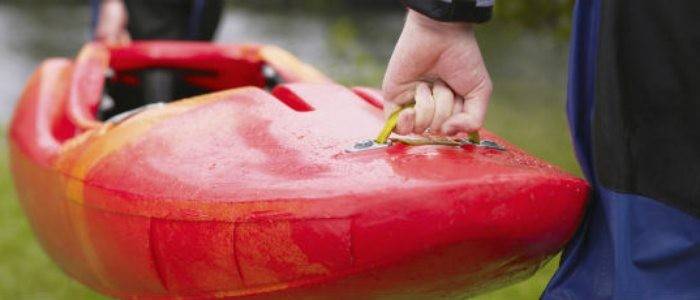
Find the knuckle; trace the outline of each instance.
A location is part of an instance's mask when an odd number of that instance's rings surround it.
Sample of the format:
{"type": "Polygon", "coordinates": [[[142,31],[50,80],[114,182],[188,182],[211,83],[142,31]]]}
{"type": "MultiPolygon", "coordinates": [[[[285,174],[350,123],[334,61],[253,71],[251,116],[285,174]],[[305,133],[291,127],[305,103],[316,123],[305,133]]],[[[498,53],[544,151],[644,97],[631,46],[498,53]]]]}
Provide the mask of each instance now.
{"type": "Polygon", "coordinates": [[[493,92],[493,88],[494,88],[492,80],[488,77],[484,80],[484,89],[489,95],[493,92]]]}

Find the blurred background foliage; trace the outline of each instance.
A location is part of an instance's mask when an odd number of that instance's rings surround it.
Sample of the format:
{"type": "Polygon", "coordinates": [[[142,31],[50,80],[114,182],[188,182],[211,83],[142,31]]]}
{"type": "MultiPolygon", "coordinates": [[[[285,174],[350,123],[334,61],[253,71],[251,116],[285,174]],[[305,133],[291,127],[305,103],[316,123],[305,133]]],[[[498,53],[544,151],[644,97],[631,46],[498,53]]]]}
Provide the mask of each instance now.
{"type": "Polygon", "coordinates": [[[574,0],[506,0],[502,1],[497,1],[496,10],[496,18],[507,22],[511,22],[533,28],[547,28],[555,30],[560,37],[567,37],[570,30],[572,13],[574,0]]]}
{"type": "MultiPolygon", "coordinates": [[[[547,28],[556,30],[558,35],[566,37],[570,29],[572,10],[575,0],[496,0],[495,17],[502,21],[521,25],[533,29],[547,28]]],[[[357,9],[360,5],[362,10],[377,10],[398,9],[402,8],[401,0],[266,0],[224,0],[228,3],[253,8],[278,10],[281,6],[290,11],[300,11],[337,15],[348,10],[357,9]]],[[[55,4],[56,0],[3,0],[3,2],[12,3],[16,5],[26,5],[30,6],[51,5],[55,4]]],[[[67,5],[87,4],[91,0],[60,0],[67,5]]]]}
{"type": "MultiPolygon", "coordinates": [[[[554,36],[561,39],[567,39],[570,32],[572,13],[575,0],[496,0],[494,21],[520,26],[530,30],[545,30],[553,32],[554,36]]],[[[277,0],[227,0],[229,2],[249,8],[278,10],[281,6],[290,11],[301,11],[320,14],[340,18],[338,26],[347,26],[348,19],[342,17],[344,13],[354,9],[369,10],[402,10],[403,6],[399,0],[277,0]]]]}
{"type": "MultiPolygon", "coordinates": [[[[495,17],[506,22],[510,22],[532,28],[553,28],[559,31],[562,36],[566,35],[570,27],[571,16],[574,0],[496,0],[495,17]]],[[[400,0],[337,0],[333,1],[323,0],[237,0],[236,2],[252,7],[285,7],[295,10],[308,10],[324,12],[332,11],[339,12],[346,11],[361,5],[365,8],[375,7],[379,9],[396,9],[402,7],[400,0]]]]}

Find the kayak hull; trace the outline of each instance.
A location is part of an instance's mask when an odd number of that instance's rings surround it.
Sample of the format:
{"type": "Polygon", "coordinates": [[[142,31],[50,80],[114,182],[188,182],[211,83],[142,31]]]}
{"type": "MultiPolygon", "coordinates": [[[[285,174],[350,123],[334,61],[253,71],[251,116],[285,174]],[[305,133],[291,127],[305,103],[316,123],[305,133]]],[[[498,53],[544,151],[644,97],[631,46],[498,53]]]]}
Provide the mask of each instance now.
{"type": "MultiPolygon", "coordinates": [[[[377,132],[383,121],[378,96],[365,88],[352,90],[335,84],[316,71],[277,49],[273,52],[284,60],[264,56],[260,46],[236,47],[221,52],[207,44],[140,43],[132,48],[108,49],[89,44],[75,62],[55,58],[44,63],[31,78],[15,113],[9,135],[12,170],[20,202],[43,248],[66,273],[102,293],[120,298],[203,298],[297,299],[432,298],[470,295],[526,278],[561,249],[573,234],[582,218],[589,187],[583,180],[564,173],[486,131],[483,136],[506,147],[506,152],[467,145],[460,147],[395,145],[381,149],[351,153],[344,150],[377,132]],[[220,59],[223,53],[244,53],[250,69],[273,66],[286,82],[269,91],[245,85],[231,76],[193,77],[191,81],[217,92],[160,106],[114,122],[99,122],[93,116],[101,88],[80,83],[111,66],[124,79],[129,70],[154,66],[153,61],[171,66],[191,60],[178,58],[204,52],[211,53],[203,62],[220,59]],[[192,53],[173,53],[174,49],[189,49],[192,53]],[[98,71],[84,71],[87,64],[98,71]]],[[[264,81],[252,77],[247,84],[260,87],[264,81]]]]}

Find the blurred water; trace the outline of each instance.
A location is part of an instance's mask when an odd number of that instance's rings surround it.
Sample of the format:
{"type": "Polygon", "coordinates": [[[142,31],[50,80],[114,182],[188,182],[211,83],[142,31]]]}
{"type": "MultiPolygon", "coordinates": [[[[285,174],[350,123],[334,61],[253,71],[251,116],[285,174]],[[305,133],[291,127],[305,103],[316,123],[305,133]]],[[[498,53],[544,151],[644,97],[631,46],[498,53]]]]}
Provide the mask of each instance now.
{"type": "MultiPolygon", "coordinates": [[[[351,17],[331,17],[316,13],[311,15],[299,12],[240,10],[229,4],[217,39],[222,42],[250,42],[276,44],[285,48],[317,66],[339,80],[367,83],[379,73],[390,52],[393,41],[401,25],[402,17],[400,12],[386,13],[359,12],[351,17]],[[355,67],[356,63],[363,64],[359,69],[355,67]],[[364,34],[356,34],[360,29],[364,34]],[[370,58],[366,53],[373,53],[370,58]]],[[[87,6],[44,3],[40,5],[5,4],[0,4],[0,28],[4,29],[0,35],[0,100],[0,124],[6,123],[26,80],[36,66],[44,59],[51,56],[73,57],[89,36],[89,10],[87,6]]]]}
{"type": "Polygon", "coordinates": [[[0,3],[0,121],[0,125],[6,123],[11,114],[16,100],[19,96],[26,80],[36,66],[47,56],[63,56],[72,54],[87,36],[84,27],[88,19],[88,12],[86,7],[69,7],[57,5],[31,7],[4,3],[0,3]]]}
{"type": "MultiPolygon", "coordinates": [[[[299,10],[254,10],[228,5],[217,39],[223,42],[251,42],[275,44],[289,50],[306,61],[311,63],[337,80],[344,83],[379,85],[382,73],[401,28],[403,20],[403,11],[384,8],[378,11],[358,10],[339,12],[306,12],[299,10]]],[[[0,4],[0,68],[0,124],[6,123],[27,78],[38,64],[47,57],[54,56],[72,57],[88,38],[89,8],[84,5],[63,5],[53,2],[29,5],[17,2],[0,4]]],[[[525,80],[546,85],[550,83],[549,89],[561,86],[565,48],[561,42],[550,37],[548,32],[520,34],[512,27],[494,25],[486,28],[480,34],[490,68],[497,82],[501,80],[525,80]]]]}

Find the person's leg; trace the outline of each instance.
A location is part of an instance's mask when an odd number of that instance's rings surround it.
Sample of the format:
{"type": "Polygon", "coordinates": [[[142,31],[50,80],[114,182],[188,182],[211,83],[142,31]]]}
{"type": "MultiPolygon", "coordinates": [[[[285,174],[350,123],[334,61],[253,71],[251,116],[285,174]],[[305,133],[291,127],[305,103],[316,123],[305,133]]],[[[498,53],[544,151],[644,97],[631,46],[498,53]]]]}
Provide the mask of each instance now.
{"type": "Polygon", "coordinates": [[[568,111],[577,152],[582,168],[594,187],[593,197],[585,223],[564,252],[560,267],[543,295],[543,299],[700,299],[700,182],[700,118],[695,117],[700,108],[700,85],[695,83],[700,76],[700,60],[696,55],[700,50],[700,5],[693,1],[661,2],[649,0],[593,0],[577,2],[572,48],[568,111]]]}
{"type": "Polygon", "coordinates": [[[214,38],[222,16],[224,4],[222,0],[193,0],[191,3],[191,10],[190,17],[188,21],[189,25],[187,39],[193,40],[210,41],[214,38]]]}
{"type": "MultiPolygon", "coordinates": [[[[133,0],[124,0],[129,14],[128,30],[133,40],[137,41],[150,40],[188,40],[209,41],[213,39],[221,17],[223,6],[223,0],[163,0],[155,1],[133,0]]],[[[182,72],[173,70],[161,69],[152,69],[144,71],[139,74],[140,86],[132,87],[121,84],[113,84],[108,87],[109,93],[115,100],[114,107],[109,111],[103,113],[106,117],[151,103],[171,101],[207,92],[191,86],[184,81],[182,72]]]]}
{"type": "Polygon", "coordinates": [[[223,0],[163,0],[155,1],[133,0],[124,0],[129,14],[128,30],[134,40],[196,40],[209,41],[213,39],[223,11],[223,0]]]}
{"type": "Polygon", "coordinates": [[[562,258],[560,268],[552,279],[543,295],[543,299],[700,299],[700,288],[697,283],[700,276],[700,220],[695,216],[687,214],[653,199],[637,195],[616,192],[599,187],[590,206],[586,224],[577,235],[576,239],[568,246],[562,258]]]}
{"type": "MultiPolygon", "coordinates": [[[[207,41],[211,41],[214,37],[222,16],[224,4],[222,0],[190,0],[190,12],[188,22],[188,29],[186,35],[186,40],[207,41]]],[[[173,99],[180,99],[202,94],[208,92],[204,90],[186,83],[183,78],[182,74],[176,74],[176,85],[174,91],[173,99]]]]}
{"type": "Polygon", "coordinates": [[[155,1],[133,0],[124,0],[129,15],[128,26],[128,30],[133,40],[182,40],[186,38],[187,34],[191,4],[191,0],[163,0],[155,1]]]}
{"type": "MultiPolygon", "coordinates": [[[[185,40],[188,34],[191,5],[191,0],[162,0],[158,1],[124,0],[129,14],[128,30],[135,41],[144,40],[185,40]]],[[[141,85],[138,89],[140,96],[139,102],[136,107],[151,103],[173,101],[176,97],[176,87],[179,83],[179,76],[170,70],[160,69],[153,69],[140,72],[139,77],[141,85]]]]}

